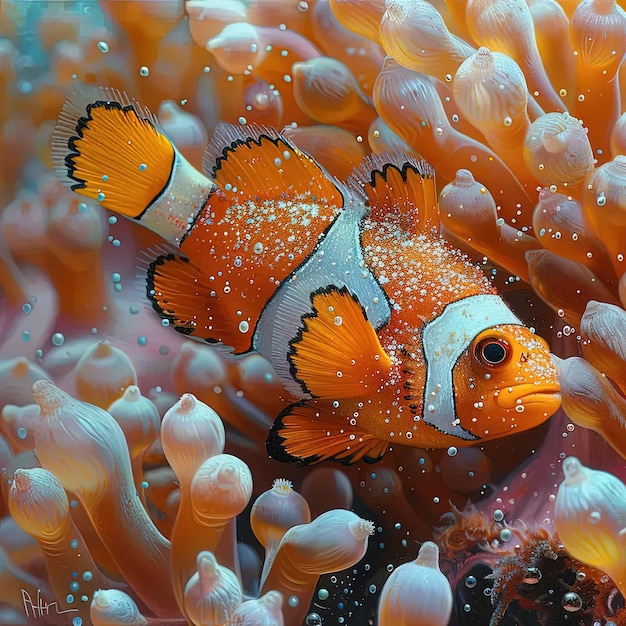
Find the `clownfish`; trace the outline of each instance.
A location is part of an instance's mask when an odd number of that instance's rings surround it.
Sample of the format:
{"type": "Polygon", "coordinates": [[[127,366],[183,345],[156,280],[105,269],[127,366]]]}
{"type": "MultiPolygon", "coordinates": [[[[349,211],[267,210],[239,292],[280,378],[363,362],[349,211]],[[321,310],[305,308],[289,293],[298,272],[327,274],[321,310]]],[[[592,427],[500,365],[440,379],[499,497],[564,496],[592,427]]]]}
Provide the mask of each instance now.
{"type": "Polygon", "coordinates": [[[479,268],[437,235],[439,219],[433,171],[427,164],[405,155],[370,155],[346,182],[338,181],[282,135],[269,127],[219,125],[204,154],[203,174],[195,170],[160,129],[157,119],[145,108],[118,90],[102,89],[69,97],[62,109],[52,141],[53,162],[65,183],[78,193],[98,201],[103,207],[143,224],[171,244],[174,251],[155,257],[147,270],[147,296],[156,312],[178,331],[199,340],[228,347],[235,355],[257,352],[267,359],[294,400],[276,419],[266,443],[271,458],[308,465],[328,459],[349,463],[380,460],[391,443],[433,449],[477,444],[534,427],[549,418],[561,405],[556,370],[547,343],[524,325],[499,296],[479,268]]]}

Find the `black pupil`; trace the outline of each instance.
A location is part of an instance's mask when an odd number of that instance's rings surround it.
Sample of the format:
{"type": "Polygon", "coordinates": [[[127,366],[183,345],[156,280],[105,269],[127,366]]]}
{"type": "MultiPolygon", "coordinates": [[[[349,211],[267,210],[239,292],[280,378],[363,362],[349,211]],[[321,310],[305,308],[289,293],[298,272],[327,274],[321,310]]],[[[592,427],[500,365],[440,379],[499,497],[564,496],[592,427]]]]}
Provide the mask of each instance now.
{"type": "Polygon", "coordinates": [[[488,342],[483,348],[483,357],[488,363],[497,364],[502,362],[506,356],[506,352],[504,346],[497,342],[488,342]]]}

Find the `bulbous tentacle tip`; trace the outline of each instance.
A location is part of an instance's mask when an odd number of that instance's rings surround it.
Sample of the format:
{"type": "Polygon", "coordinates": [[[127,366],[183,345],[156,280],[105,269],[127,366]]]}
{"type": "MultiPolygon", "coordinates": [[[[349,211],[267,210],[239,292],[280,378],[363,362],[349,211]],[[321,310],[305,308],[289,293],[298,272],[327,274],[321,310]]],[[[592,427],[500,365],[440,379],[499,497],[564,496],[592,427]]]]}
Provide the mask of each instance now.
{"type": "Polygon", "coordinates": [[[352,535],[358,540],[362,540],[374,534],[375,527],[373,522],[367,520],[359,519],[350,522],[348,527],[352,535]]]}
{"type": "Polygon", "coordinates": [[[281,592],[272,590],[260,597],[258,601],[263,605],[269,609],[279,611],[281,610],[283,603],[283,596],[281,592]]]}
{"type": "Polygon", "coordinates": [[[221,488],[228,488],[234,484],[239,482],[239,475],[237,469],[234,465],[229,463],[225,463],[218,471],[218,483],[221,488]]]}
{"type": "Polygon", "coordinates": [[[93,598],[93,602],[97,607],[102,608],[106,608],[111,605],[110,599],[106,592],[108,590],[98,590],[94,592],[93,598]]]}
{"type": "Polygon", "coordinates": [[[273,492],[280,495],[286,495],[290,494],[293,490],[293,483],[287,479],[278,478],[274,480],[272,487],[273,492]]]}
{"type": "Polygon", "coordinates": [[[32,483],[31,478],[28,471],[24,469],[19,468],[15,470],[14,475],[13,484],[18,492],[27,492],[30,488],[32,483]]]}
{"type": "Polygon", "coordinates": [[[13,365],[12,370],[13,375],[17,377],[22,376],[27,376],[29,369],[29,363],[25,357],[21,357],[21,356],[16,358],[13,365]]]}
{"type": "Polygon", "coordinates": [[[548,130],[544,130],[542,134],[542,139],[543,147],[549,152],[555,154],[563,152],[567,147],[568,143],[562,132],[556,132],[548,130]]]}
{"type": "Polygon", "coordinates": [[[456,171],[455,180],[455,184],[459,186],[470,186],[476,182],[474,177],[471,171],[466,169],[460,169],[456,171]]]}
{"type": "Polygon", "coordinates": [[[578,458],[572,456],[566,458],[563,462],[562,467],[566,484],[575,484],[581,482],[585,479],[585,468],[578,458]]]}
{"type": "Polygon", "coordinates": [[[199,575],[205,579],[207,579],[217,576],[219,565],[215,556],[211,551],[200,551],[197,556],[197,567],[199,575]]]}
{"type": "Polygon", "coordinates": [[[113,355],[113,347],[110,342],[105,340],[96,344],[92,351],[90,356],[95,359],[102,359],[110,357],[113,355]]]}
{"type": "Polygon", "coordinates": [[[482,45],[471,58],[473,63],[476,68],[491,73],[494,71],[494,58],[492,53],[490,49],[482,45]]]}
{"type": "Polygon", "coordinates": [[[602,306],[602,303],[599,302],[595,300],[590,300],[587,304],[585,311],[585,315],[592,315],[598,312],[602,306]]]}
{"type": "Polygon", "coordinates": [[[141,393],[139,388],[135,385],[130,385],[125,389],[123,399],[129,402],[134,402],[138,401],[141,397],[141,393]]]}
{"type": "Polygon", "coordinates": [[[439,570],[439,548],[433,541],[427,541],[422,544],[417,555],[416,564],[421,566],[439,570]]]}
{"type": "Polygon", "coordinates": [[[42,410],[52,411],[61,407],[66,402],[71,399],[69,395],[56,386],[51,382],[44,379],[33,382],[32,390],[35,401],[42,410]]]}
{"type": "Polygon", "coordinates": [[[192,411],[195,407],[197,402],[197,398],[193,394],[189,393],[184,393],[180,399],[179,406],[180,410],[184,412],[188,412],[192,411]]]}

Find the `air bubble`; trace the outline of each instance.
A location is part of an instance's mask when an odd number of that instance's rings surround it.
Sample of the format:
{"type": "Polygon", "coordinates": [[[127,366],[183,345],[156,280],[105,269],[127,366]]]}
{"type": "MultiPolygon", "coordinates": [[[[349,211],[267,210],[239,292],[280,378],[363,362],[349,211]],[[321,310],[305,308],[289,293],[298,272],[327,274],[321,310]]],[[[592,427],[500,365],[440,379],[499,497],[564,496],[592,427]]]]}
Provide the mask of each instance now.
{"type": "Polygon", "coordinates": [[[63,345],[65,341],[65,338],[63,334],[57,332],[52,335],[51,341],[53,345],[58,347],[63,345]]]}
{"type": "Polygon", "coordinates": [[[247,333],[249,330],[249,323],[246,321],[241,321],[239,324],[239,331],[242,333],[247,333]]]}
{"type": "Polygon", "coordinates": [[[149,75],[149,68],[146,66],[142,66],[139,70],[139,74],[143,77],[145,77],[149,75]]]}
{"type": "Polygon", "coordinates": [[[542,576],[541,570],[535,567],[529,567],[525,570],[522,581],[526,584],[532,585],[536,584],[541,580],[542,576]]]}
{"type": "Polygon", "coordinates": [[[107,42],[103,41],[99,41],[97,45],[99,51],[103,53],[107,53],[109,50],[109,46],[107,42]]]}
{"type": "Polygon", "coordinates": [[[563,595],[561,604],[565,611],[570,612],[576,612],[582,610],[583,604],[581,597],[576,593],[571,591],[563,595]]]}

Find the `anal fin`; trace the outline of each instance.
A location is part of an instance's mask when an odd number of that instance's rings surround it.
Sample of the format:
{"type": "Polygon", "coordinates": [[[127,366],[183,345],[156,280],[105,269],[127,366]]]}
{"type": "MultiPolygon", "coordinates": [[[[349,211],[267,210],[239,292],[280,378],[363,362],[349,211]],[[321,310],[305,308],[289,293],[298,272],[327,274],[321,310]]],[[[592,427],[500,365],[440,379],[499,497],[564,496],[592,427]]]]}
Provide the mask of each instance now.
{"type": "Polygon", "coordinates": [[[289,358],[293,375],[312,396],[322,398],[354,398],[376,393],[387,380],[390,366],[390,358],[385,352],[357,297],[353,295],[344,287],[331,286],[311,294],[312,313],[304,315],[302,319],[303,325],[295,339],[291,340],[289,358]]]}
{"type": "Polygon", "coordinates": [[[304,401],[289,407],[278,416],[270,432],[267,442],[268,455],[276,460],[304,465],[311,465],[330,459],[338,461],[346,466],[362,460],[371,464],[379,461],[387,450],[388,442],[381,440],[366,432],[359,431],[357,427],[352,427],[347,419],[343,420],[330,401],[304,401]]]}

